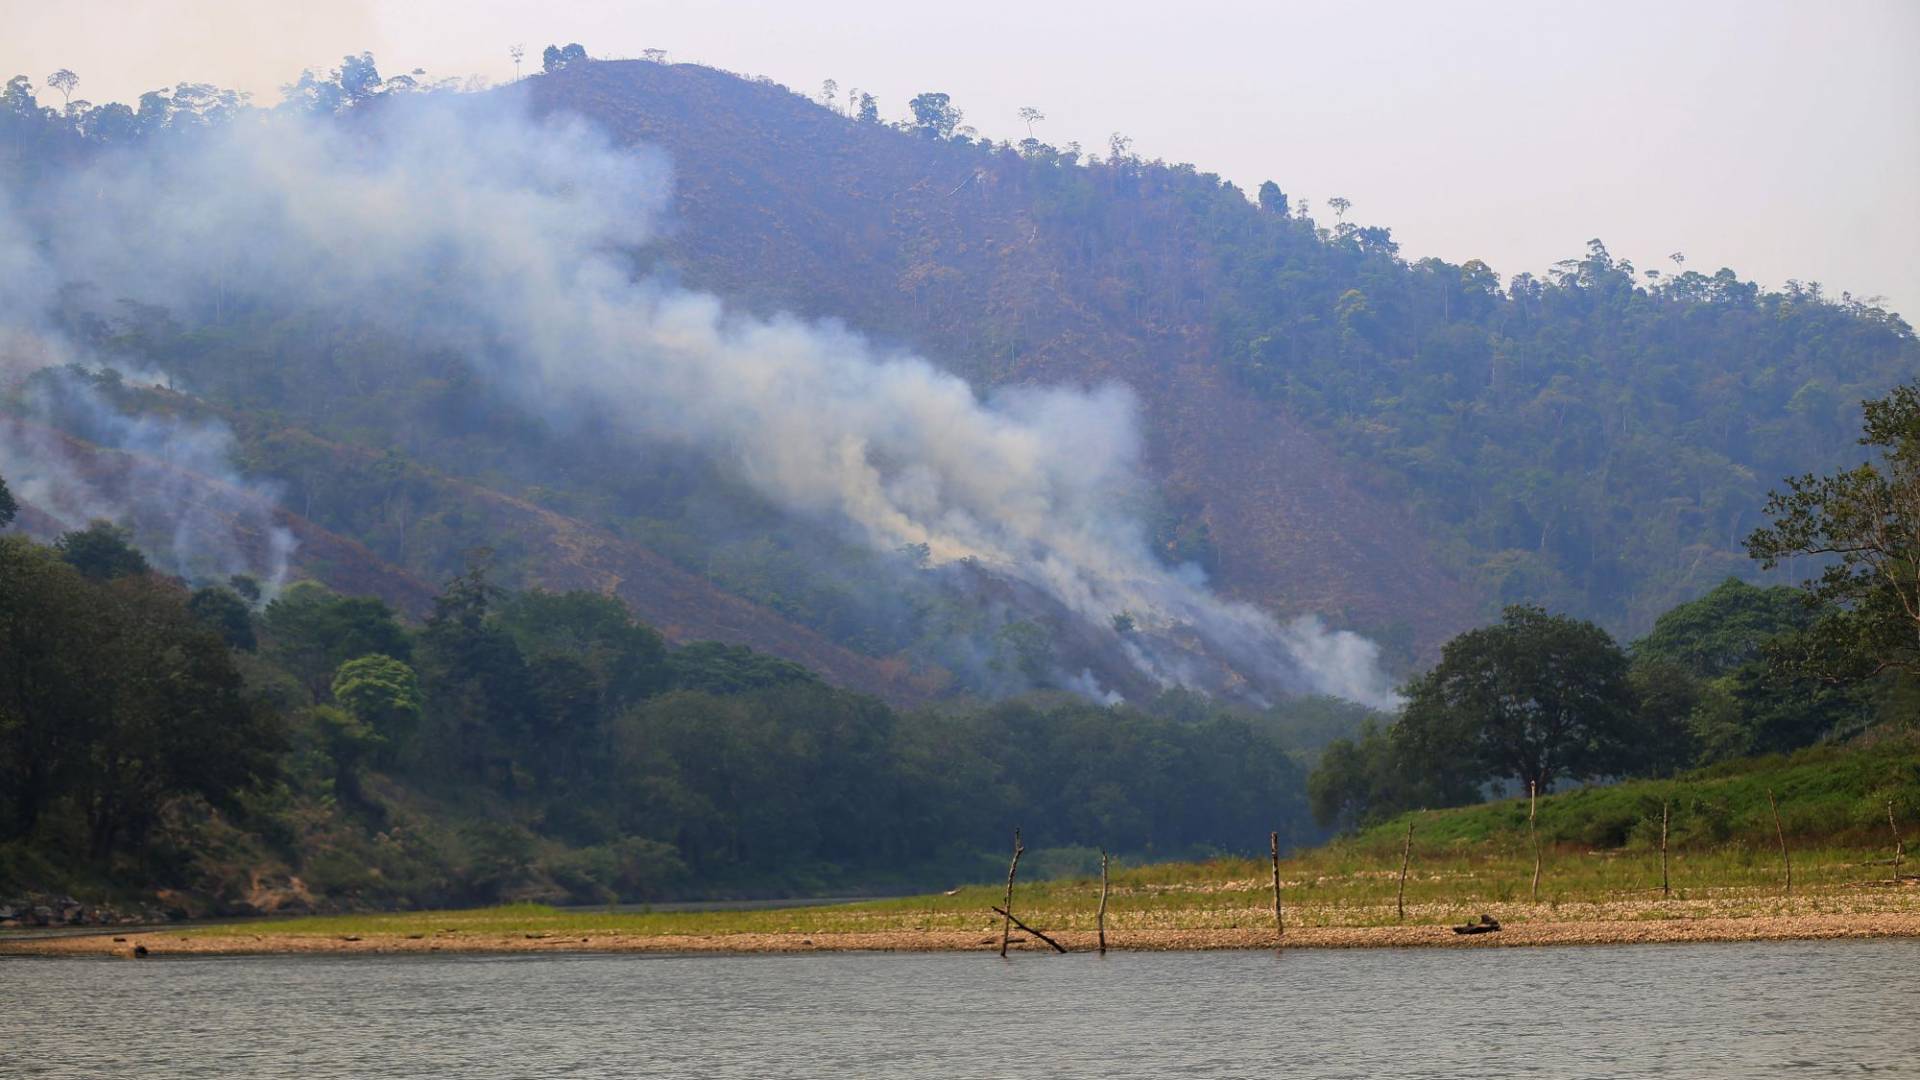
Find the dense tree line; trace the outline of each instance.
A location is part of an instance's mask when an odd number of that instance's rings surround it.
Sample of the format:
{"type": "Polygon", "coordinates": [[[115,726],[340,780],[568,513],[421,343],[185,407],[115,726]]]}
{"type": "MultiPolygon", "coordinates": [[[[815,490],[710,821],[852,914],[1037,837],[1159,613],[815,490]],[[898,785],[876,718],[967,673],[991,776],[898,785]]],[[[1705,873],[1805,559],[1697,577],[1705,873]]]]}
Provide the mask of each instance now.
{"type": "Polygon", "coordinates": [[[1884,725],[1911,727],[1920,717],[1920,487],[1920,385],[1907,384],[1865,404],[1865,443],[1879,459],[1829,476],[1796,477],[1768,505],[1773,520],[1747,538],[1753,556],[1767,561],[1795,555],[1826,559],[1824,571],[1801,588],[1758,587],[1734,578],[1660,616],[1649,633],[1624,650],[1598,625],[1530,607],[1511,607],[1499,625],[1468,631],[1446,644],[1439,664],[1409,684],[1406,708],[1391,727],[1372,726],[1329,747],[1309,781],[1314,813],[1322,823],[1358,824],[1412,808],[1472,803],[1489,788],[1549,790],[1556,781],[1670,774],[1693,765],[1790,750],[1884,725]]]}
{"type": "Polygon", "coordinates": [[[285,735],[280,719],[249,693],[231,650],[218,632],[195,615],[187,589],[147,573],[137,553],[110,554],[121,534],[105,527],[70,535],[56,548],[38,546],[16,534],[0,535],[0,763],[0,840],[35,836],[48,850],[81,853],[98,864],[142,846],[176,799],[232,810],[239,791],[274,778],[285,735]]]}
{"type": "Polygon", "coordinates": [[[1485,263],[1402,258],[1387,229],[1344,222],[1328,229],[1274,186],[1253,202],[1215,176],[1120,154],[1085,168],[1074,155],[1000,153],[1001,167],[1035,189],[1035,208],[1076,271],[1098,277],[1124,311],[1154,323],[1208,326],[1218,337],[1213,354],[1244,386],[1331,433],[1443,531],[1453,560],[1497,604],[1534,603],[1578,612],[1620,633],[1642,634],[1656,615],[1728,573],[1756,577],[1740,541],[1759,522],[1773,477],[1842,463],[1856,401],[1880,394],[1920,366],[1920,344],[1906,320],[1873,302],[1798,281],[1767,291],[1727,270],[1641,269],[1593,240],[1585,256],[1503,282],[1485,263]]]}
{"type": "Polygon", "coordinates": [[[386,604],[299,581],[263,602],[259,584],[244,577],[194,588],[151,571],[125,531],[102,521],[42,547],[13,532],[0,537],[0,791],[0,879],[17,886],[53,876],[194,887],[231,898],[263,866],[278,866],[334,900],[390,903],[475,901],[529,895],[574,899],[935,881],[984,872],[1016,822],[1040,845],[1166,856],[1252,848],[1273,827],[1297,842],[1313,838],[1303,799],[1306,756],[1356,722],[1364,710],[1317,700],[1252,714],[1179,693],[1136,708],[1051,696],[909,714],[825,684],[805,668],[739,647],[703,642],[672,648],[613,599],[590,593],[503,592],[478,567],[451,579],[424,622],[411,626],[386,604]]]}

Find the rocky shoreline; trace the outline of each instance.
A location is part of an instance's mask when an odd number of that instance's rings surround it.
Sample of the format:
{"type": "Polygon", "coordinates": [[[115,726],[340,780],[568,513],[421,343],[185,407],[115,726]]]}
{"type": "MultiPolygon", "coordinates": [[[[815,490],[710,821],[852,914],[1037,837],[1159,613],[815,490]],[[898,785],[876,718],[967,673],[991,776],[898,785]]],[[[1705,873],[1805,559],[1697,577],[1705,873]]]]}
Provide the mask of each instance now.
{"type": "Polygon", "coordinates": [[[163,924],[188,919],[189,913],[185,908],[154,903],[119,906],[107,904],[90,904],[65,894],[29,894],[0,901],[0,929],[131,926],[163,924]]]}

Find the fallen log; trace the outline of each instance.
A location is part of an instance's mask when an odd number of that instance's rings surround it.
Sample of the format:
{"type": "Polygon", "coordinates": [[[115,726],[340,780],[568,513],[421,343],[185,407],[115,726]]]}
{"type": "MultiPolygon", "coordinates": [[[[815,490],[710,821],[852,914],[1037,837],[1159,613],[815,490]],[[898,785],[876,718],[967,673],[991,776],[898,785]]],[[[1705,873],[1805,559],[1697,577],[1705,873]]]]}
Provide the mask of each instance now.
{"type": "Polygon", "coordinates": [[[1045,934],[1028,926],[1004,909],[994,905],[991,909],[996,913],[1001,915],[1023,931],[1045,942],[1058,952],[1063,954],[1069,952],[1066,948],[1045,934]]]}
{"type": "Polygon", "coordinates": [[[1482,914],[1477,922],[1471,922],[1451,928],[1454,933],[1463,935],[1496,932],[1501,929],[1500,924],[1490,916],[1482,914]]]}

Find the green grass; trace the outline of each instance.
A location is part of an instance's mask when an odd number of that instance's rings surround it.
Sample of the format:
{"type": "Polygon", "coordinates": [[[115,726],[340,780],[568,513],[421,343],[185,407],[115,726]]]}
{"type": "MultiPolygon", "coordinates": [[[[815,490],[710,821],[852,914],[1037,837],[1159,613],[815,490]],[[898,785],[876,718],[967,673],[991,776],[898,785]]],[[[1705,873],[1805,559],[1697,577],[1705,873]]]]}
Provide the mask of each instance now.
{"type": "MultiPolygon", "coordinates": [[[[1406,892],[1407,923],[1443,923],[1490,911],[1503,919],[1656,918],[1914,910],[1920,891],[1888,887],[1892,843],[1885,812],[1890,798],[1911,844],[1920,842],[1920,749],[1903,740],[1868,748],[1818,748],[1793,755],[1740,762],[1672,780],[1633,782],[1542,797],[1538,817],[1543,867],[1538,903],[1530,899],[1533,864],[1524,799],[1409,815],[1282,861],[1283,894],[1294,925],[1361,926],[1397,923],[1398,873],[1408,820],[1415,828],[1406,892]],[[1767,792],[1774,791],[1791,850],[1794,890],[1788,899],[1767,792]],[[1669,896],[1661,896],[1659,825],[1662,800],[1670,807],[1669,896]]],[[[474,910],[313,917],[271,924],[272,933],[353,936],[807,933],[980,930],[997,924],[989,909],[1001,900],[1003,885],[982,884],[940,894],[822,907],[710,912],[620,912],[524,905],[474,910]]],[[[1270,917],[1270,864],[1261,858],[1117,867],[1112,876],[1109,928],[1221,929],[1263,926],[1270,917]]],[[[1022,917],[1046,929],[1093,929],[1099,880],[1082,877],[1020,885],[1015,906],[1022,917]]],[[[231,933],[213,926],[189,933],[231,933]]]]}

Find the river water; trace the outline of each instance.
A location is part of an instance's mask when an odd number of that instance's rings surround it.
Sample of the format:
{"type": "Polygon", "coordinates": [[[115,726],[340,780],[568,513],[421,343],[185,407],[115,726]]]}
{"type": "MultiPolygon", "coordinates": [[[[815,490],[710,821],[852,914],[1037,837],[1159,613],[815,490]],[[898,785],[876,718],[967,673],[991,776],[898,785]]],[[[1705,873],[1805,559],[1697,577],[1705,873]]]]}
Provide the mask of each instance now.
{"type": "Polygon", "coordinates": [[[742,956],[599,955],[0,960],[0,1077],[458,1077],[1573,1077],[1920,1076],[1920,940],[1555,948],[1032,955],[870,953],[742,956]]]}

